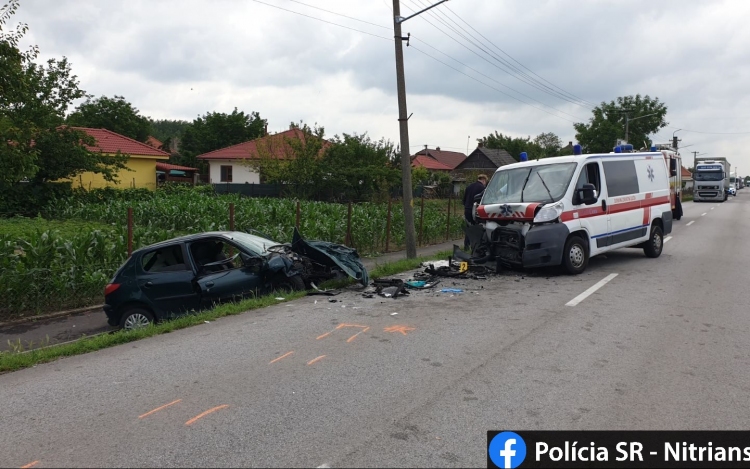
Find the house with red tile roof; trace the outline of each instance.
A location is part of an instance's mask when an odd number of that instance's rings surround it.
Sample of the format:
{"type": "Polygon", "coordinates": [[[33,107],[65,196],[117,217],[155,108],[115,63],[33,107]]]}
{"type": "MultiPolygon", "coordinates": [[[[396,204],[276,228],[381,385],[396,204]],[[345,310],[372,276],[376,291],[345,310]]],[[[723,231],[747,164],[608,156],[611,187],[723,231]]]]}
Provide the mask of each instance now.
{"type": "MultiPolygon", "coordinates": [[[[448,167],[449,171],[454,169],[467,158],[465,154],[457,152],[441,150],[440,146],[433,149],[426,148],[416,153],[412,158],[412,166],[414,166],[414,159],[420,156],[424,156],[434,161],[438,162],[442,165],[448,167]]],[[[424,158],[419,159],[424,164],[427,160],[424,158]]]]}
{"type": "Polygon", "coordinates": [[[256,139],[198,155],[197,159],[205,161],[209,164],[209,181],[214,184],[221,183],[241,183],[260,184],[260,175],[255,169],[248,165],[246,161],[260,159],[267,155],[279,159],[289,159],[294,157],[294,151],[288,143],[290,139],[298,139],[304,141],[304,132],[298,128],[292,126],[289,130],[262,137],[256,139]]]}
{"type": "Polygon", "coordinates": [[[694,182],[693,178],[693,174],[687,169],[683,166],[681,166],[681,178],[684,190],[692,191],[694,182]]]}
{"type": "Polygon", "coordinates": [[[163,142],[162,142],[154,137],[153,136],[149,136],[145,143],[157,149],[161,149],[163,142]]]}
{"type": "Polygon", "coordinates": [[[427,155],[416,155],[412,160],[412,167],[423,167],[430,171],[449,172],[453,169],[451,167],[444,164],[427,155]]]}
{"type": "Polygon", "coordinates": [[[89,150],[95,152],[100,152],[106,155],[114,155],[119,152],[129,157],[126,166],[128,170],[119,171],[117,183],[106,181],[100,174],[92,173],[84,173],[73,179],[73,186],[88,189],[108,187],[127,188],[146,188],[152,190],[156,188],[156,162],[169,160],[170,154],[146,144],[105,129],[100,129],[77,127],[70,128],[85,132],[95,140],[95,145],[85,145],[89,150]]]}

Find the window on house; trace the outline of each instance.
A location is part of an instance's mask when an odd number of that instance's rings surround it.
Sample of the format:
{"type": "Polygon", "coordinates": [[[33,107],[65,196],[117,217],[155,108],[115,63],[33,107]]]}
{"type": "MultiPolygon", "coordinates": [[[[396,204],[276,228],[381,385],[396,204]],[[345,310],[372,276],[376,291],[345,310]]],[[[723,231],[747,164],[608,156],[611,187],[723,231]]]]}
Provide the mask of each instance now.
{"type": "Polygon", "coordinates": [[[221,172],[221,182],[232,182],[232,166],[230,165],[225,165],[227,166],[222,165],[220,168],[221,172]]]}

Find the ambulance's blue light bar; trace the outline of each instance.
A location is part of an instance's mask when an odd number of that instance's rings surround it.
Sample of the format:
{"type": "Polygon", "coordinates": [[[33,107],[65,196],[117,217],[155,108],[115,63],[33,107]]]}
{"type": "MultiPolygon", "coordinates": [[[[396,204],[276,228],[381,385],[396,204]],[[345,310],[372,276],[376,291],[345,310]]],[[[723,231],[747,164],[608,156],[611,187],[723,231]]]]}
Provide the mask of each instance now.
{"type": "Polygon", "coordinates": [[[528,156],[526,152],[522,152],[520,155],[520,161],[528,161],[528,156]]]}
{"type": "Polygon", "coordinates": [[[657,146],[653,145],[652,145],[650,149],[652,153],[653,152],[656,152],[657,150],[657,146]]]}
{"type": "Polygon", "coordinates": [[[614,153],[622,153],[622,149],[621,146],[618,146],[614,147],[614,153]]]}
{"type": "Polygon", "coordinates": [[[580,144],[577,144],[573,146],[573,154],[576,155],[581,155],[582,153],[582,148],[580,144]]]}

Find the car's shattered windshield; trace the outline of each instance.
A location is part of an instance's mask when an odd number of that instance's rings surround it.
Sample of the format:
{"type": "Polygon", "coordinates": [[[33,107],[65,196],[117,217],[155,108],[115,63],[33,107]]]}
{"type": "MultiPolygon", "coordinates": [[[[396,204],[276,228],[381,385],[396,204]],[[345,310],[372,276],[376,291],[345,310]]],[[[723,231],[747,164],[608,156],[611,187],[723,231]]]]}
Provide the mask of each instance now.
{"type": "Polygon", "coordinates": [[[280,244],[277,242],[246,233],[238,232],[232,233],[232,238],[252,253],[258,255],[262,255],[267,253],[268,248],[280,244]]]}
{"type": "Polygon", "coordinates": [[[559,163],[555,164],[516,168],[496,172],[486,189],[481,204],[494,204],[532,202],[545,203],[558,201],[562,198],[566,191],[576,167],[576,163],[559,163]]]}

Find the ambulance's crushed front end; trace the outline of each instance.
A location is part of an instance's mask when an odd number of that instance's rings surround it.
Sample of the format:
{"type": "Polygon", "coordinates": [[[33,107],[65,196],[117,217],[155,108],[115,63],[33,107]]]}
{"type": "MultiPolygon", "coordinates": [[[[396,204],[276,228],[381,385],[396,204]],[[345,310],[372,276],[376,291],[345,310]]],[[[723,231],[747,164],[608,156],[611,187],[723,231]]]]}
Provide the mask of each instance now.
{"type": "MultiPolygon", "coordinates": [[[[475,220],[481,227],[483,237],[478,250],[482,255],[486,251],[487,260],[496,260],[499,265],[530,268],[561,264],[564,246],[570,230],[561,219],[565,209],[564,199],[577,165],[573,160],[552,158],[558,162],[546,164],[541,162],[519,163],[497,171],[488,185],[475,211],[475,220]]],[[[480,228],[467,230],[479,233],[480,228]]]]}

